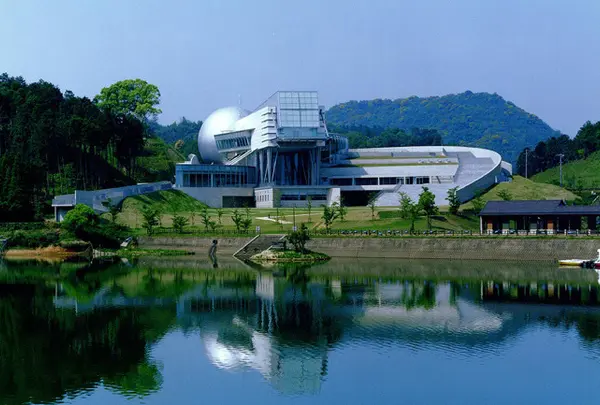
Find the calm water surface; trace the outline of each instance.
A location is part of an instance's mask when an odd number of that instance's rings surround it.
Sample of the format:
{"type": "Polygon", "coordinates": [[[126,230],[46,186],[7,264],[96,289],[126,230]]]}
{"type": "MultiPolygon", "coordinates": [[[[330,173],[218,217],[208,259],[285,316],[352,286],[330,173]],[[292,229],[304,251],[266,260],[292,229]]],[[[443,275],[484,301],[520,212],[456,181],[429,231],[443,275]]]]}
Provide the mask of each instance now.
{"type": "Polygon", "coordinates": [[[405,404],[533,404],[598,403],[597,384],[600,378],[600,289],[595,271],[559,270],[552,267],[508,264],[377,261],[335,261],[315,268],[262,272],[223,258],[216,269],[201,261],[187,258],[153,260],[86,267],[78,264],[14,262],[0,262],[0,404],[47,403],[88,404],[405,404]]]}

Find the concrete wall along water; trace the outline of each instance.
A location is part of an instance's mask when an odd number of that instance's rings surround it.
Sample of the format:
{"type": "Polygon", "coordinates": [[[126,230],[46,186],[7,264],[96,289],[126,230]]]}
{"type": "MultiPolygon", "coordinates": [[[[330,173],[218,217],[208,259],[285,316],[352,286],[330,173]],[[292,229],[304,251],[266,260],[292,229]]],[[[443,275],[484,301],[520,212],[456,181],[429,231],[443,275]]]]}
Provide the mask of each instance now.
{"type": "Polygon", "coordinates": [[[187,237],[183,238],[163,237],[145,237],[138,237],[138,243],[141,248],[154,249],[181,249],[195,251],[201,253],[206,251],[207,255],[213,240],[218,240],[217,250],[217,254],[232,254],[242,247],[252,239],[252,237],[224,237],[220,236],[210,237],[187,237]]]}
{"type": "MultiPolygon", "coordinates": [[[[480,237],[446,237],[442,238],[432,237],[412,238],[408,237],[398,238],[350,238],[318,237],[308,241],[307,248],[316,251],[325,253],[332,257],[385,258],[410,259],[481,260],[555,261],[559,259],[591,259],[597,257],[597,251],[600,247],[600,239],[553,238],[543,239],[480,237]]],[[[218,239],[218,254],[232,254],[250,241],[253,237],[214,237],[173,238],[169,237],[139,237],[140,248],[163,248],[186,249],[201,252],[208,252],[213,240],[218,239]]]]}
{"type": "Polygon", "coordinates": [[[597,251],[600,247],[600,239],[565,239],[487,238],[483,237],[463,238],[438,238],[434,237],[412,238],[360,238],[314,238],[306,244],[308,249],[328,254],[333,257],[424,259],[482,260],[553,261],[572,258],[589,259],[597,257],[597,251]]]}

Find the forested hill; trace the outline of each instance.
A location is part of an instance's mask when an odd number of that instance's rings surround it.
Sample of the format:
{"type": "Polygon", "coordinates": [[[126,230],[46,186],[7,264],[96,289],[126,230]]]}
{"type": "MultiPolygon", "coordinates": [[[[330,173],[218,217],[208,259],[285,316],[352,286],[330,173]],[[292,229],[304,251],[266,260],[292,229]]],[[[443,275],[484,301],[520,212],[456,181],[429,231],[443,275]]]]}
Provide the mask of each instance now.
{"type": "Polygon", "coordinates": [[[192,153],[198,155],[197,138],[202,122],[203,121],[190,121],[184,117],[177,122],[167,125],[162,125],[155,121],[150,122],[149,128],[152,133],[163,140],[168,144],[171,145],[183,155],[186,156],[192,153]]]}
{"type": "Polygon", "coordinates": [[[473,93],[468,91],[460,94],[424,98],[414,97],[393,100],[383,99],[360,101],[352,101],[333,106],[327,111],[326,116],[329,124],[340,126],[395,128],[406,130],[417,128],[437,129],[442,135],[444,144],[480,147],[494,150],[500,153],[504,159],[514,163],[522,150],[526,147],[531,147],[541,141],[560,134],[539,118],[527,112],[496,94],[482,93],[473,93]]]}

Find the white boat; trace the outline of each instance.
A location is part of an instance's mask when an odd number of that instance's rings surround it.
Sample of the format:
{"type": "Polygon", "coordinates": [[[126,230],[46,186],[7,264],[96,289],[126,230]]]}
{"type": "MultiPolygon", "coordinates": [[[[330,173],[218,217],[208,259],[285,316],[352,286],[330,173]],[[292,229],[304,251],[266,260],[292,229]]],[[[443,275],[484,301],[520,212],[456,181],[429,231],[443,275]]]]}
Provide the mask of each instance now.
{"type": "Polygon", "coordinates": [[[560,266],[571,267],[583,267],[585,263],[589,261],[590,260],[576,259],[568,259],[564,260],[559,260],[559,264],[560,266]]]}

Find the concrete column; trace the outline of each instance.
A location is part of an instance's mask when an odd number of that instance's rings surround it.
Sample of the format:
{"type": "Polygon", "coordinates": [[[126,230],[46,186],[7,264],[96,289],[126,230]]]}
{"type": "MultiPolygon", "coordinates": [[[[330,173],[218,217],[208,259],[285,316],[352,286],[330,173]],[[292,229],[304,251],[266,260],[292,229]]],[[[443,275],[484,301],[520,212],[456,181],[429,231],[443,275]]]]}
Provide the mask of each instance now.
{"type": "Polygon", "coordinates": [[[316,180],[315,185],[320,185],[321,178],[320,177],[320,169],[321,161],[320,163],[321,157],[321,149],[319,146],[316,151],[316,180]]]}
{"type": "Polygon", "coordinates": [[[272,148],[267,148],[267,181],[270,185],[272,181],[272,148]]]}
{"type": "Polygon", "coordinates": [[[259,185],[262,185],[263,183],[264,176],[263,161],[263,152],[264,151],[260,150],[258,152],[258,162],[259,160],[258,169],[259,185]]]}

